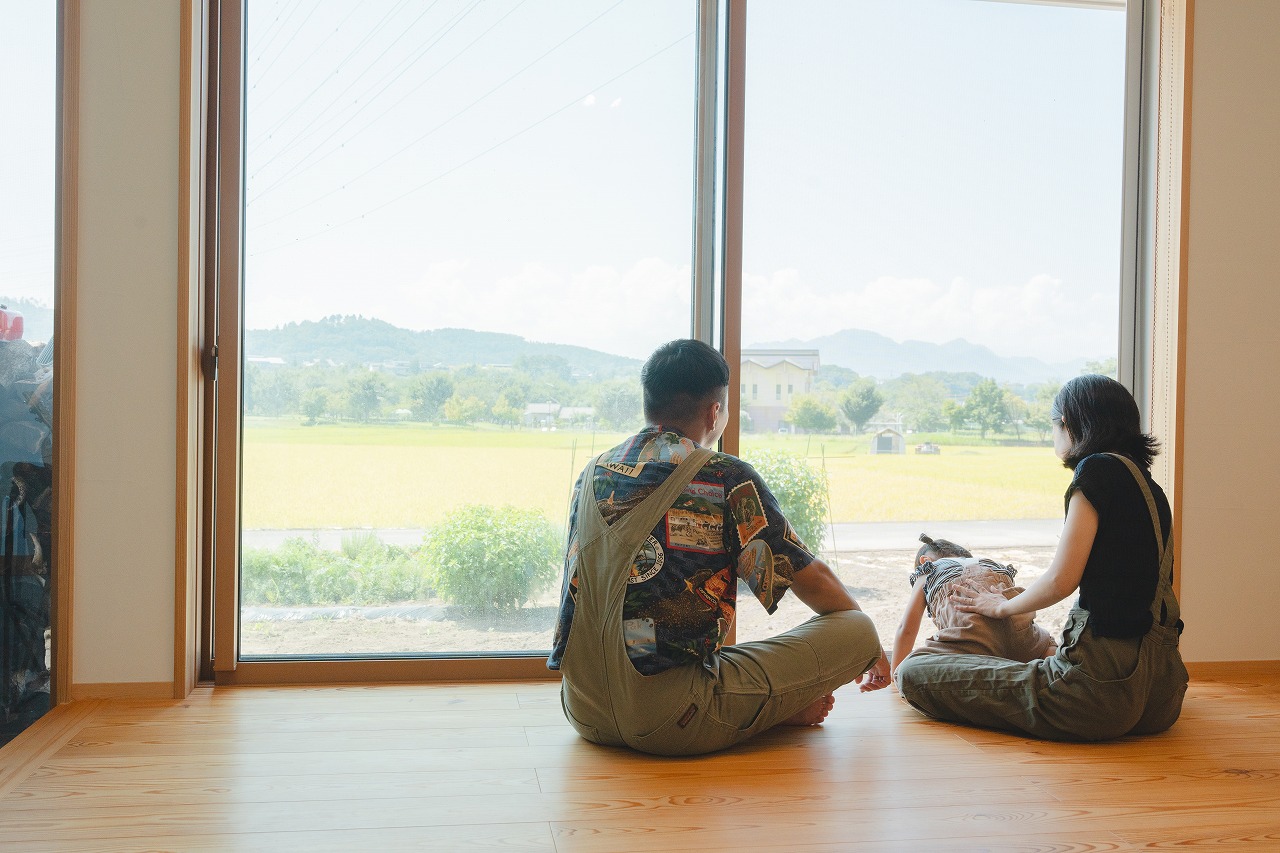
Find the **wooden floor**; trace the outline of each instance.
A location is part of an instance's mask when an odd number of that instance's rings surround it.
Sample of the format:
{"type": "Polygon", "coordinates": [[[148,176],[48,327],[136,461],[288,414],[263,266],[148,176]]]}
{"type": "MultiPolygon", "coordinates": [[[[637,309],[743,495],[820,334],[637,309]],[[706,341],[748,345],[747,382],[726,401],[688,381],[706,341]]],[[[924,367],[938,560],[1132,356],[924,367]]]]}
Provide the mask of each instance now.
{"type": "Polygon", "coordinates": [[[743,748],[699,759],[656,759],[584,743],[564,724],[553,683],[368,687],[203,689],[179,702],[84,701],[61,707],[0,752],[0,851],[291,850],[715,851],[1108,851],[1143,849],[1280,851],[1280,677],[1193,682],[1182,720],[1166,735],[1099,745],[1054,744],[925,721],[889,690],[865,696],[841,690],[834,714],[820,730],[778,730],[743,748]]]}

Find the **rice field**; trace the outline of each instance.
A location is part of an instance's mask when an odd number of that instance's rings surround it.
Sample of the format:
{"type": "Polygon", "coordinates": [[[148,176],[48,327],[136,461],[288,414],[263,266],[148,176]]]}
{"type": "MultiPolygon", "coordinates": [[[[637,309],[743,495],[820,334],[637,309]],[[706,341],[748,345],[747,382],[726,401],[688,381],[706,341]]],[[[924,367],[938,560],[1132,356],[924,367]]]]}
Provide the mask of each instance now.
{"type": "MultiPolygon", "coordinates": [[[[590,457],[622,440],[620,433],[443,428],[411,423],[376,425],[332,424],[304,427],[294,419],[248,419],[244,429],[242,523],[245,528],[430,527],[455,507],[469,503],[512,504],[540,509],[552,522],[563,523],[573,482],[590,457]]],[[[869,455],[869,437],[767,435],[743,437],[743,455],[749,458],[752,449],[766,447],[794,452],[828,471],[832,519],[836,522],[1043,518],[1060,517],[1068,475],[1047,447],[944,446],[939,455],[869,455]]]]}

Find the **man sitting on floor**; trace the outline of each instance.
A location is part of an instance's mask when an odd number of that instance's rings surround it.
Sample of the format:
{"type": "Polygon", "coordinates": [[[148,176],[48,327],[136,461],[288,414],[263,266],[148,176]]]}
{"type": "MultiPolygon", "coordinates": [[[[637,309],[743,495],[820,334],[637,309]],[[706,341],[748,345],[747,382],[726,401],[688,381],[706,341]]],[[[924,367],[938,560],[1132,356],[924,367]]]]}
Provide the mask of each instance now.
{"type": "Polygon", "coordinates": [[[779,724],[817,725],[829,714],[835,688],[858,679],[864,692],[889,685],[889,666],[872,623],[826,563],[817,559],[795,533],[760,475],[743,460],[711,449],[726,429],[729,367],[719,352],[696,340],[676,340],[658,348],[641,369],[646,429],[593,460],[578,479],[573,501],[562,600],[549,667],[562,672],[562,701],[568,721],[586,740],[664,755],[691,755],[723,749],[779,724]],[[818,615],[794,629],[764,640],[722,647],[734,619],[739,578],[771,614],[788,587],[818,615]]]}

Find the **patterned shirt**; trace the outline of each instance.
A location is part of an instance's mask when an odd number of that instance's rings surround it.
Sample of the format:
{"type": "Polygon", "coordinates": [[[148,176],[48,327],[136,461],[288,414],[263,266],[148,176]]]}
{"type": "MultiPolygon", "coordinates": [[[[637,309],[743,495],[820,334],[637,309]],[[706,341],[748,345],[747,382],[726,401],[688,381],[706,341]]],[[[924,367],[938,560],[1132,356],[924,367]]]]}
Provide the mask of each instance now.
{"type": "MultiPolygon", "coordinates": [[[[815,557],[790,526],[759,474],[746,461],[718,452],[711,457],[652,531],[633,562],[623,606],[623,626],[628,656],[639,673],[650,675],[691,663],[708,663],[722,646],[736,613],[737,579],[741,579],[768,612],[773,613],[797,571],[806,567],[815,557]]],[[[610,526],[654,491],[698,445],[674,429],[652,425],[606,453],[592,473],[591,482],[601,515],[610,526]]],[[[559,670],[576,604],[577,576],[578,497],[590,465],[575,484],[560,610],[548,667],[559,670]]]]}

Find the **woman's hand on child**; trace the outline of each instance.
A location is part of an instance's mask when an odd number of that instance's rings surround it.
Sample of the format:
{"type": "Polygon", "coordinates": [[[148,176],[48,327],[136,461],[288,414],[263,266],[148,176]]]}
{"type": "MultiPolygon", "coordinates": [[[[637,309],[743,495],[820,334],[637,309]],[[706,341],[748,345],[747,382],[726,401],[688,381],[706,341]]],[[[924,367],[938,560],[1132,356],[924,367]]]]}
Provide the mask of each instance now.
{"type": "Polygon", "coordinates": [[[958,611],[976,613],[993,618],[1002,618],[1004,615],[1001,609],[1008,600],[997,586],[981,587],[971,581],[965,581],[956,584],[949,597],[958,611]]]}

